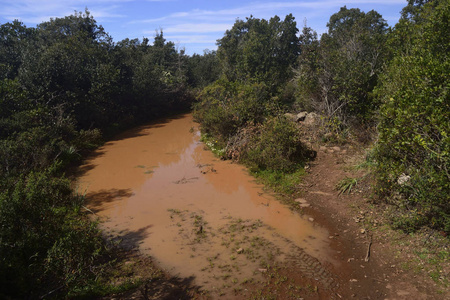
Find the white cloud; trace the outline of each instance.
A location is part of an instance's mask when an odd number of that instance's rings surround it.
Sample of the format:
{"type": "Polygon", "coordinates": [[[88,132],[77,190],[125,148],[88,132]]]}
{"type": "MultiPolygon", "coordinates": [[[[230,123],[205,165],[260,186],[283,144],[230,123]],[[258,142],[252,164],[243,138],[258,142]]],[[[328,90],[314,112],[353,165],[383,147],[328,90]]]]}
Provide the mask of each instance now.
{"type": "Polygon", "coordinates": [[[165,35],[165,38],[168,40],[185,44],[214,44],[216,43],[216,39],[210,36],[206,35],[172,35],[168,34],[170,35],[165,35]]]}
{"type": "Polygon", "coordinates": [[[224,32],[228,29],[230,28],[230,24],[224,23],[226,24],[217,24],[197,23],[188,23],[184,24],[180,24],[164,28],[164,32],[167,33],[204,33],[219,32],[223,33],[224,32]]]}
{"type": "Polygon", "coordinates": [[[122,18],[125,16],[115,11],[120,11],[120,7],[119,4],[129,2],[134,0],[93,0],[89,1],[71,0],[62,1],[54,0],[42,0],[38,1],[34,0],[0,0],[0,5],[2,8],[0,11],[0,17],[4,18],[8,20],[18,19],[26,23],[33,23],[35,24],[47,21],[51,18],[64,17],[72,14],[76,11],[83,11],[87,7],[94,17],[102,20],[114,18],[122,18]],[[107,6],[106,3],[112,4],[107,6]]]}

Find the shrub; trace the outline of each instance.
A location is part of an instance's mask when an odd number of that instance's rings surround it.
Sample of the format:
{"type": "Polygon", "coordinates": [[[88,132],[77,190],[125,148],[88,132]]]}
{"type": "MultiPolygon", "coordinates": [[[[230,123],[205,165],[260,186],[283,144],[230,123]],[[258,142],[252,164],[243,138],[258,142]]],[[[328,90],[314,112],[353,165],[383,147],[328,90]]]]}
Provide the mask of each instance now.
{"type": "Polygon", "coordinates": [[[51,176],[49,171],[32,173],[20,179],[10,189],[0,193],[0,225],[2,229],[0,233],[0,296],[5,295],[16,297],[36,298],[55,289],[67,290],[93,277],[90,267],[93,261],[102,251],[102,240],[97,227],[81,215],[79,211],[82,202],[82,198],[72,193],[69,180],[62,178],[55,178],[51,176]]]}
{"type": "Polygon", "coordinates": [[[200,102],[195,105],[194,117],[201,123],[203,131],[215,137],[224,142],[231,136],[235,135],[239,129],[250,123],[261,123],[270,112],[270,102],[271,98],[264,83],[245,84],[220,80],[215,83],[207,87],[200,93],[199,98],[200,102]]]}
{"type": "Polygon", "coordinates": [[[288,120],[284,117],[278,116],[269,119],[262,124],[256,127],[253,135],[251,135],[241,154],[241,160],[246,164],[253,169],[285,171],[289,172],[296,169],[308,159],[311,154],[305,145],[301,143],[299,130],[295,123],[288,120]]]}
{"type": "Polygon", "coordinates": [[[378,191],[382,197],[388,197],[398,205],[408,210],[407,217],[399,216],[395,222],[400,226],[406,224],[409,232],[425,225],[450,232],[450,204],[449,200],[450,190],[450,125],[449,76],[450,64],[449,25],[450,9],[449,0],[426,3],[418,12],[420,16],[419,21],[401,20],[396,26],[390,38],[392,45],[399,41],[405,41],[400,45],[395,46],[392,50],[394,57],[387,68],[377,92],[383,103],[379,128],[379,138],[375,153],[377,164],[378,191]],[[397,193],[401,197],[391,197],[397,193]]]}

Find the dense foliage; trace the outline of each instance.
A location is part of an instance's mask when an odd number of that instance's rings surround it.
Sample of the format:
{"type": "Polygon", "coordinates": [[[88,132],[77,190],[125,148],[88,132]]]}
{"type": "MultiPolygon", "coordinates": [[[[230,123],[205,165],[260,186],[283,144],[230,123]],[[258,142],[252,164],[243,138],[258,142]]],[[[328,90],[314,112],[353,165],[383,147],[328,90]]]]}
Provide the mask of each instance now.
{"type": "MultiPolygon", "coordinates": [[[[142,41],[126,39],[115,44],[87,10],[64,18],[52,19],[31,29],[17,21],[0,25],[0,276],[0,298],[11,296],[15,298],[38,298],[47,294],[62,295],[88,287],[101,272],[101,263],[108,251],[95,224],[88,219],[82,206],[83,198],[75,194],[63,173],[68,165],[79,162],[85,152],[98,146],[105,135],[110,135],[120,129],[166,114],[190,108],[190,93],[186,87],[208,83],[194,70],[188,71],[190,58],[175,49],[174,44],[165,40],[161,31],[150,46],[148,38],[142,41]]],[[[214,64],[213,57],[208,60],[196,58],[198,67],[214,64]]]]}
{"type": "Polygon", "coordinates": [[[342,7],[339,12],[331,16],[327,25],[328,33],[323,34],[319,42],[314,31],[308,27],[304,28],[301,36],[302,46],[302,51],[299,61],[300,65],[297,72],[296,81],[298,88],[298,99],[299,105],[305,108],[311,108],[323,113],[329,117],[337,117],[341,122],[352,121],[363,122],[372,119],[372,115],[377,107],[377,102],[370,96],[375,86],[384,60],[384,44],[386,39],[387,25],[381,15],[374,11],[366,13],[354,8],[350,9],[342,7]]]}
{"type": "Polygon", "coordinates": [[[377,92],[383,103],[381,110],[381,119],[378,128],[380,134],[376,149],[376,158],[378,162],[378,190],[382,196],[386,197],[405,210],[394,217],[396,225],[408,231],[412,231],[424,225],[428,225],[450,232],[450,99],[449,95],[450,79],[450,28],[449,24],[450,12],[450,0],[438,0],[416,7],[407,7],[407,12],[393,30],[389,37],[392,59],[386,69],[377,92]]]}
{"type": "Polygon", "coordinates": [[[264,83],[271,91],[275,91],[290,79],[292,72],[292,68],[295,64],[300,50],[295,19],[292,15],[287,15],[283,21],[277,16],[273,17],[268,21],[264,19],[258,19],[251,16],[245,20],[237,20],[232,29],[227,30],[223,38],[218,41],[218,50],[217,54],[223,71],[223,75],[230,81],[242,81],[264,83]]]}

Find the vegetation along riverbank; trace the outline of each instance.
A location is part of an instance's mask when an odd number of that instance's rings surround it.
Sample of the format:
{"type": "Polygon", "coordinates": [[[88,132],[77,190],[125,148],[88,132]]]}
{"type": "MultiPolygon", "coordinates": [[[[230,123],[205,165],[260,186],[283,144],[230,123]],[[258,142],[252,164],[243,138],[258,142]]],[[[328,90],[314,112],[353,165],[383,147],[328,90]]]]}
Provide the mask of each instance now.
{"type": "Polygon", "coordinates": [[[329,237],[348,263],[341,277],[311,260],[309,265],[324,277],[321,285],[304,278],[302,289],[290,284],[295,272],[263,269],[267,284],[250,286],[252,297],[300,297],[310,298],[351,296],[375,299],[442,298],[448,296],[450,213],[450,171],[449,26],[450,0],[410,1],[401,12],[401,20],[391,29],[379,13],[343,7],[329,18],[327,33],[320,35],[305,25],[300,31],[293,15],[268,20],[251,17],[237,21],[218,41],[218,50],[189,56],[164,39],[163,31],[157,32],[153,42],[129,38],[115,43],[88,11],[50,20],[30,29],[17,20],[0,26],[0,298],[130,298],[159,299],[209,297],[185,279],[176,278],[154,266],[150,258],[122,248],[119,242],[107,240],[91,217],[93,213],[85,204],[84,196],[74,189],[67,174],[106,140],[127,128],[190,109],[201,126],[203,141],[217,156],[244,164],[253,175],[279,195],[280,199],[294,210],[312,215],[312,220],[334,229],[329,237]],[[324,295],[319,287],[328,286],[324,295]]]}

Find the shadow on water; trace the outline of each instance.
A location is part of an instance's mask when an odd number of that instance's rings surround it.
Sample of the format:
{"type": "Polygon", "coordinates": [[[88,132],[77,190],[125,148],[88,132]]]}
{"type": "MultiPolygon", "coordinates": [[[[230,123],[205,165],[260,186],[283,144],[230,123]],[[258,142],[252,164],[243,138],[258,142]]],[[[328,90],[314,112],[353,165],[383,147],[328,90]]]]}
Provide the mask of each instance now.
{"type": "Polygon", "coordinates": [[[109,203],[133,196],[133,193],[131,189],[112,189],[108,190],[101,190],[97,192],[89,193],[85,196],[89,201],[89,205],[90,209],[97,213],[102,210],[102,206],[107,203],[109,203]]]}
{"type": "Polygon", "coordinates": [[[155,120],[145,125],[139,126],[133,129],[127,130],[108,139],[103,146],[93,151],[83,155],[83,165],[75,164],[69,167],[65,174],[70,178],[79,178],[83,176],[88,172],[98,166],[90,163],[88,163],[102,156],[106,153],[103,149],[104,146],[112,145],[114,142],[136,137],[147,136],[151,134],[146,130],[156,128],[160,128],[165,126],[169,123],[174,120],[186,118],[187,113],[185,114],[177,115],[160,119],[155,120]]]}
{"type": "Polygon", "coordinates": [[[94,160],[99,157],[103,156],[106,153],[100,148],[89,153],[84,155],[83,158],[81,165],[79,164],[81,163],[75,163],[69,166],[66,171],[66,176],[67,176],[72,179],[80,178],[80,177],[84,175],[88,172],[98,166],[90,163],[89,162],[94,160]]]}
{"type": "Polygon", "coordinates": [[[84,175],[88,172],[95,168],[98,165],[92,164],[85,164],[80,167],[74,168],[68,172],[69,179],[70,178],[78,178],[84,175]]]}
{"type": "Polygon", "coordinates": [[[109,139],[104,145],[110,145],[115,142],[127,139],[150,135],[150,133],[144,131],[149,129],[160,128],[165,126],[172,121],[185,118],[187,114],[177,115],[163,118],[155,120],[145,125],[142,125],[132,129],[123,132],[109,139]]]}
{"type": "Polygon", "coordinates": [[[132,231],[126,230],[121,231],[118,235],[112,238],[113,241],[120,241],[120,245],[123,249],[130,250],[137,249],[144,239],[148,237],[150,233],[146,231],[150,228],[154,226],[152,225],[148,225],[146,226],[141,228],[137,230],[132,231]]]}

